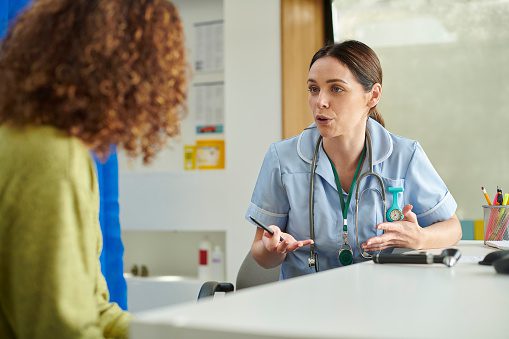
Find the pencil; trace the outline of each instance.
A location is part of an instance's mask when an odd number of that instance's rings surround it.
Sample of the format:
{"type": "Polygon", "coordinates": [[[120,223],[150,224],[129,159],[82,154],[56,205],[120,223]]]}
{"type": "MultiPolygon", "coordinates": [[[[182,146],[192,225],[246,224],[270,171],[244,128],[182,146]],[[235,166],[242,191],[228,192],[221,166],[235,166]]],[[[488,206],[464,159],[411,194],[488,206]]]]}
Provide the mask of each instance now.
{"type": "Polygon", "coordinates": [[[492,204],[489,197],[487,192],[485,188],[483,187],[481,187],[483,193],[486,200],[488,204],[489,205],[491,206],[492,204]]]}

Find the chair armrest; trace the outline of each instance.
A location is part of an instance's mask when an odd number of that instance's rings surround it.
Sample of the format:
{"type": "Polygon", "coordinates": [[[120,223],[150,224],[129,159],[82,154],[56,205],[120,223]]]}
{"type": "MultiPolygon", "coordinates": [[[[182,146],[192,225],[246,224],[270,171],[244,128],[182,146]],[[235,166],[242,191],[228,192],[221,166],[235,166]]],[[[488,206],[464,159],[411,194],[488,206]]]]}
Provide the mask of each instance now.
{"type": "Polygon", "coordinates": [[[223,292],[228,293],[234,291],[234,285],[230,283],[224,282],[221,283],[216,281],[206,281],[201,287],[199,292],[198,299],[199,300],[203,298],[213,296],[217,292],[223,292]]]}

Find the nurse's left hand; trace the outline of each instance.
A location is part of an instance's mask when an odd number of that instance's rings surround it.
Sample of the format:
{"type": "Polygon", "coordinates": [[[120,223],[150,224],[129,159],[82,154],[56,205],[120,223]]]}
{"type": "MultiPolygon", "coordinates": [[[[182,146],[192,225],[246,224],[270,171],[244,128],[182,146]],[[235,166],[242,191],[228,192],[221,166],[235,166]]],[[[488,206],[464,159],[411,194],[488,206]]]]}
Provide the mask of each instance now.
{"type": "Polygon", "coordinates": [[[416,215],[412,211],[413,205],[405,205],[402,211],[404,216],[404,220],[395,222],[387,222],[377,225],[377,230],[383,230],[385,233],[379,236],[373,237],[362,244],[362,248],[368,252],[381,250],[392,247],[403,248],[420,249],[423,235],[422,228],[419,226],[416,215]]]}

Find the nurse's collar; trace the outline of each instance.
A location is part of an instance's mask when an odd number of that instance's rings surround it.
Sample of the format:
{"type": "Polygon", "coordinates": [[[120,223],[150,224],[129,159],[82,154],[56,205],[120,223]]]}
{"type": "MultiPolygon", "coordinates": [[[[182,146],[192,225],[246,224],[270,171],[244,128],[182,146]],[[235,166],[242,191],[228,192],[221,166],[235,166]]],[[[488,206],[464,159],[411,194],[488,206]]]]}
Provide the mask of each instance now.
{"type": "MultiPolygon", "coordinates": [[[[393,150],[393,143],[389,132],[377,122],[371,118],[368,118],[367,127],[371,134],[373,153],[373,165],[377,165],[387,159],[391,154],[393,150]]],[[[301,159],[310,164],[311,164],[313,156],[314,148],[319,136],[319,133],[314,122],[300,134],[297,143],[297,152],[301,159]]]]}

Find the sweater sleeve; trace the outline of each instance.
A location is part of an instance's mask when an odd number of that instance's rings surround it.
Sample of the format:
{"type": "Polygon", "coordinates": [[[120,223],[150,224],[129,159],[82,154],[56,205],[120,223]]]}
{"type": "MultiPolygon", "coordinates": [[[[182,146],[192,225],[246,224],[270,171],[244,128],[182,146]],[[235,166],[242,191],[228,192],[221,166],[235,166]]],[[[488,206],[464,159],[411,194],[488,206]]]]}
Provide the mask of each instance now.
{"type": "Polygon", "coordinates": [[[24,189],[19,204],[24,210],[13,214],[17,216],[12,224],[13,232],[13,246],[10,252],[11,270],[9,277],[12,289],[10,318],[19,338],[84,338],[127,337],[128,314],[120,310],[116,304],[109,304],[107,288],[100,270],[98,255],[98,239],[100,235],[98,227],[96,202],[88,182],[84,183],[66,178],[57,177],[53,178],[40,178],[24,189]]]}
{"type": "Polygon", "coordinates": [[[104,336],[107,338],[128,338],[128,329],[131,318],[130,314],[124,311],[115,303],[109,302],[109,294],[106,282],[98,264],[97,281],[97,294],[96,292],[98,309],[100,317],[100,326],[103,330],[104,336]]]}

